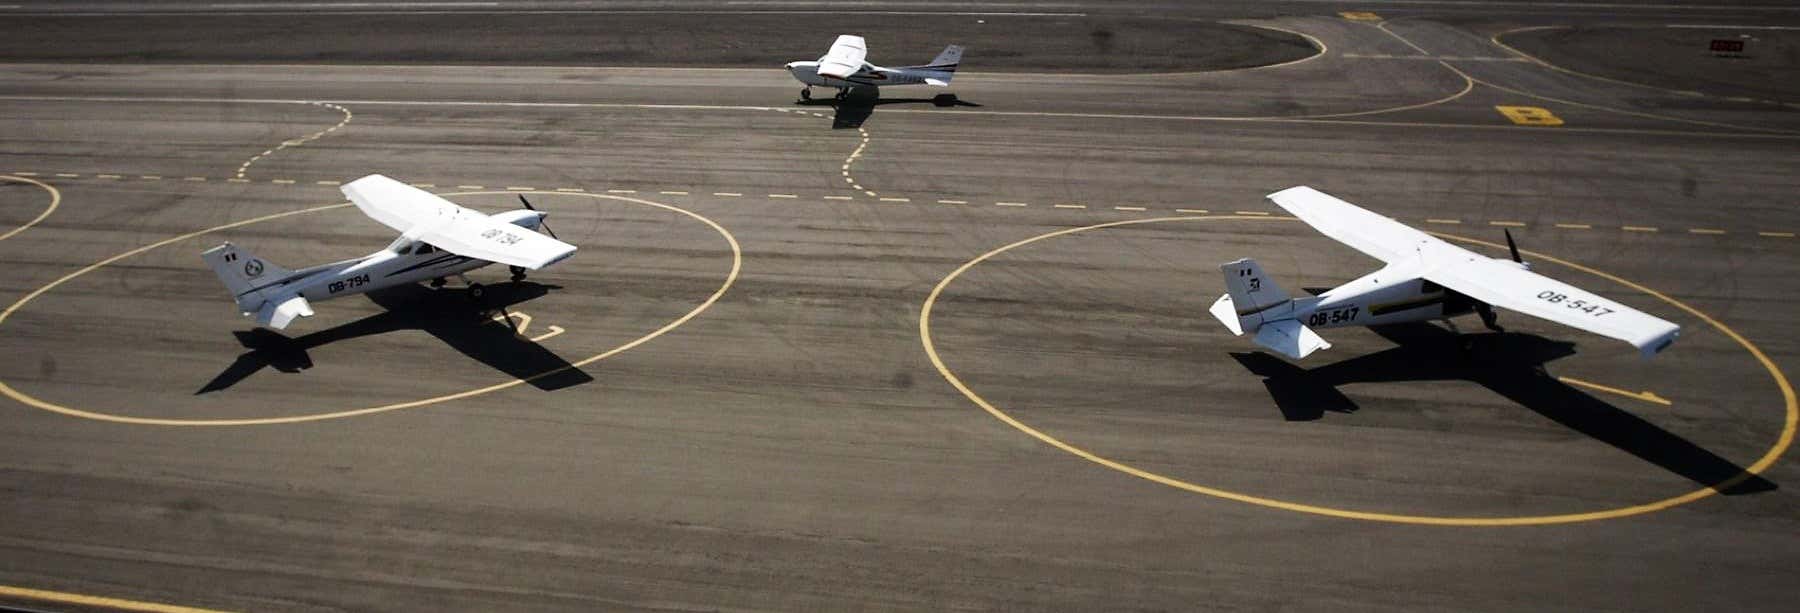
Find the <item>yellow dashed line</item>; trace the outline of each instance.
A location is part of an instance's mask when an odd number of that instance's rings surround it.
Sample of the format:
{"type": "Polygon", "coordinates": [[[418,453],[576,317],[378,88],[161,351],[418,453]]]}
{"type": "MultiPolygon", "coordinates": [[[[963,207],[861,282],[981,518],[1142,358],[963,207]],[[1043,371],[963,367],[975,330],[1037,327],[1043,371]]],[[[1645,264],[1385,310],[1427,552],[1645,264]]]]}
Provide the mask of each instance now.
{"type": "Polygon", "coordinates": [[[967,204],[967,201],[961,200],[957,200],[941,199],[936,201],[937,203],[942,204],[953,204],[958,205],[963,204],[967,204]]]}
{"type": "Polygon", "coordinates": [[[730,197],[740,197],[744,194],[735,192],[714,192],[711,194],[715,196],[730,197]]]}
{"type": "Polygon", "coordinates": [[[659,194],[666,195],[688,195],[688,191],[670,190],[659,191],[659,194]]]}
{"type": "Polygon", "coordinates": [[[524,186],[507,186],[505,189],[509,191],[536,191],[536,187],[524,186]]]}
{"type": "Polygon", "coordinates": [[[637,193],[636,190],[622,189],[610,189],[606,192],[617,194],[633,194],[637,193]]]}
{"type": "Polygon", "coordinates": [[[39,176],[39,173],[31,172],[16,171],[10,174],[18,176],[25,177],[32,177],[39,176]]]}
{"type": "Polygon", "coordinates": [[[114,180],[123,178],[121,175],[111,174],[99,174],[95,177],[101,179],[114,180]]]}
{"type": "Polygon", "coordinates": [[[250,180],[242,178],[228,178],[227,181],[233,183],[249,183],[250,180]]]}
{"type": "Polygon", "coordinates": [[[1759,236],[1767,237],[1786,238],[1793,238],[1797,235],[1792,232],[1773,232],[1763,231],[1758,233],[1759,236]]]}
{"type": "Polygon", "coordinates": [[[568,193],[584,193],[586,190],[582,188],[557,188],[553,191],[568,193]]]}
{"type": "Polygon", "coordinates": [[[82,176],[77,173],[56,173],[55,176],[65,178],[76,178],[82,176]]]}
{"type": "Polygon", "coordinates": [[[1028,203],[1020,202],[996,202],[995,205],[997,206],[1010,207],[1024,207],[1028,206],[1028,203]]]}
{"type": "Polygon", "coordinates": [[[1271,213],[1260,211],[1234,211],[1234,214],[1238,215],[1253,216],[1267,216],[1271,213]]]}
{"type": "Polygon", "coordinates": [[[1192,209],[1178,208],[1174,210],[1179,213],[1190,214],[1208,214],[1210,210],[1200,209],[1192,209]]]}
{"type": "Polygon", "coordinates": [[[1687,231],[1692,234],[1717,235],[1721,235],[1726,234],[1726,230],[1706,228],[1691,228],[1687,231]]]}
{"type": "Polygon", "coordinates": [[[1584,230],[1593,228],[1588,224],[1558,223],[1553,225],[1558,228],[1569,229],[1580,229],[1584,230]]]}
{"type": "Polygon", "coordinates": [[[204,182],[208,180],[206,177],[200,177],[190,176],[184,178],[183,181],[200,182],[204,182]]]}
{"type": "Polygon", "coordinates": [[[798,198],[798,195],[792,194],[768,194],[767,197],[774,199],[793,199],[798,198]]]}
{"type": "Polygon", "coordinates": [[[1447,219],[1431,218],[1426,220],[1427,223],[1438,224],[1461,224],[1461,221],[1457,219],[1447,219]]]}
{"type": "Polygon", "coordinates": [[[853,200],[853,197],[849,196],[828,195],[823,197],[823,199],[828,200],[853,200]]]}
{"type": "Polygon", "coordinates": [[[1491,226],[1518,227],[1524,227],[1527,225],[1524,222],[1497,220],[1492,220],[1487,223],[1491,226]]]}
{"type": "Polygon", "coordinates": [[[910,198],[894,197],[882,197],[878,200],[885,202],[910,202],[910,198]]]}
{"type": "Polygon", "coordinates": [[[277,184],[289,185],[297,183],[296,180],[286,179],[273,179],[270,183],[277,184]]]}
{"type": "Polygon", "coordinates": [[[1638,226],[1631,226],[1622,226],[1622,230],[1630,232],[1658,232],[1658,228],[1654,227],[1638,226]]]}
{"type": "Polygon", "coordinates": [[[138,179],[145,180],[149,180],[151,181],[160,180],[164,177],[157,175],[139,175],[138,179]]]}
{"type": "Polygon", "coordinates": [[[1084,205],[1078,204],[1052,204],[1053,208],[1066,209],[1083,209],[1088,208],[1084,205]]]}
{"type": "Polygon", "coordinates": [[[334,186],[341,185],[341,181],[331,180],[319,180],[314,183],[318,185],[334,186]]]}
{"type": "Polygon", "coordinates": [[[1123,211],[1140,212],[1148,210],[1147,207],[1131,206],[1114,206],[1113,210],[1123,211]]]}
{"type": "Polygon", "coordinates": [[[409,185],[419,188],[424,189],[436,188],[436,185],[432,183],[413,183],[409,185]]]}

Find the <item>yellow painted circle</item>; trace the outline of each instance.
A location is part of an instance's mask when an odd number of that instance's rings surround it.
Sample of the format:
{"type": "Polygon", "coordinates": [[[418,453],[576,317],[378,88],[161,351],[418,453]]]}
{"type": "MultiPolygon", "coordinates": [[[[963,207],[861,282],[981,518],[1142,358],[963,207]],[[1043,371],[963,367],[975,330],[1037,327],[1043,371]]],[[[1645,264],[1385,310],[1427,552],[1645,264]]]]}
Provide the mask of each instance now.
{"type": "MultiPolygon", "coordinates": [[[[1015,248],[1048,239],[1099,229],[1138,224],[1203,221],[1295,221],[1295,217],[1190,216],[1128,220],[1065,229],[1031,237],[996,248],[961,265],[938,283],[923,304],[919,318],[919,332],[925,351],[940,374],[969,400],[1000,421],[1051,446],[1094,463],[1133,476],[1186,491],[1283,510],[1352,519],[1397,523],[1451,526],[1512,526],[1569,523],[1619,518],[1663,510],[1711,496],[1771,467],[1791,445],[1800,419],[1800,406],[1793,388],[1777,366],[1751,342],[1718,320],[1672,297],[1615,275],[1539,253],[1526,251],[1530,256],[1592,274],[1660,299],[1704,321],[1746,349],[1768,371],[1782,393],[1786,406],[1785,425],[1777,441],[1746,472],[1713,486],[1647,503],[1588,512],[1537,516],[1469,517],[1389,514],[1296,503],[1205,486],[1144,470],[1082,449],[1019,421],[975,392],[950,370],[938,353],[930,331],[930,317],[936,300],[955,279],[976,265],[1015,248]]],[[[1494,243],[1434,232],[1437,237],[1496,248],[1504,247],[1494,243]]]]}
{"type": "MultiPolygon", "coordinates": [[[[365,408],[277,417],[242,419],[169,419],[137,417],[82,410],[42,400],[24,393],[0,380],[0,393],[32,407],[75,417],[126,424],[166,426],[237,426],[283,424],[345,418],[418,407],[482,395],[554,375],[608,358],[648,342],[691,320],[719,300],[735,282],[741,269],[742,251],[735,237],[721,225],[704,216],[678,207],[635,198],[609,195],[562,192],[498,191],[476,191],[440,194],[444,196],[459,196],[522,193],[611,199],[668,210],[698,220],[716,231],[729,245],[732,255],[731,268],[723,282],[708,298],[687,313],[636,339],[606,351],[552,370],[460,392],[416,400],[365,408]]],[[[350,206],[347,202],[262,216],[176,236],[118,254],[65,275],[31,292],[0,313],[0,324],[33,299],[68,281],[121,260],[177,242],[224,230],[287,217],[350,206]]]]}
{"type": "Polygon", "coordinates": [[[0,181],[8,181],[31,184],[47,191],[50,196],[50,204],[36,217],[24,224],[0,235],[0,240],[5,240],[39,223],[53,213],[59,206],[62,198],[59,190],[49,184],[29,178],[7,175],[0,175],[0,181]]]}

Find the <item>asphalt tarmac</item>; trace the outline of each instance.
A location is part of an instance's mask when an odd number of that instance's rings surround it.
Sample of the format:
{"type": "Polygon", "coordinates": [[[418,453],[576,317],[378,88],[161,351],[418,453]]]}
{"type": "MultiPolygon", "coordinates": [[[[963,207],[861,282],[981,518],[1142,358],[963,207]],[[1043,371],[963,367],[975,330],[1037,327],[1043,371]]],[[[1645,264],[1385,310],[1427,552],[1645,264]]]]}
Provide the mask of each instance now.
{"type": "MultiPolygon", "coordinates": [[[[1323,55],[1264,69],[1148,75],[986,71],[973,53],[949,90],[892,88],[837,104],[797,101],[798,85],[778,69],[628,67],[0,64],[0,234],[0,327],[0,391],[8,396],[0,454],[0,601],[44,609],[156,604],[255,611],[404,610],[1786,610],[1800,553],[1800,470],[1785,452],[1799,411],[1783,370],[1797,360],[1800,117],[1791,107],[1617,83],[1524,59],[1489,41],[1500,32],[1559,21],[1545,5],[1448,19],[1347,20],[1322,3],[1306,14],[1252,21],[1322,41],[1323,55]],[[1261,352],[1205,313],[1223,289],[1218,264],[1254,256],[1292,293],[1352,280],[1378,264],[1290,219],[1261,196],[1302,183],[1492,253],[1509,230],[1536,269],[1683,325],[1680,341],[1648,362],[1622,343],[1502,312],[1503,335],[1478,324],[1325,331],[1334,347],[1297,364],[1261,352]],[[478,306],[458,284],[316,303],[317,314],[275,334],[238,315],[197,253],[226,239],[291,268],[379,250],[394,234],[343,203],[335,185],[375,171],[487,211],[507,210],[525,195],[580,252],[515,284],[497,267],[471,273],[490,293],[478,306]]],[[[1606,21],[1595,7],[1572,7],[1569,23],[1606,21]]]]}

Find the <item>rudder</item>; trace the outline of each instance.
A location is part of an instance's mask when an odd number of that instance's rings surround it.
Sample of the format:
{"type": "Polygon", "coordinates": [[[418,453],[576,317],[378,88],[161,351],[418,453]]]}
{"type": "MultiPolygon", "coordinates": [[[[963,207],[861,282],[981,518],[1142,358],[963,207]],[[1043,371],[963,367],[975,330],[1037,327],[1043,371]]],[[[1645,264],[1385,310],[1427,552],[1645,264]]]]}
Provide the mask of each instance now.
{"type": "MultiPolygon", "coordinates": [[[[1235,331],[1256,332],[1264,322],[1283,318],[1289,311],[1290,297],[1273,279],[1269,278],[1254,260],[1246,258],[1224,264],[1220,268],[1224,277],[1230,303],[1239,324],[1235,331]]],[[[1222,319],[1224,313],[1214,313],[1222,319]]]]}
{"type": "Polygon", "coordinates": [[[262,284],[287,277],[291,272],[227,242],[202,253],[202,257],[233,297],[242,312],[257,312],[268,298],[257,288],[262,284]]]}
{"type": "Polygon", "coordinates": [[[963,47],[956,45],[949,45],[928,64],[921,68],[947,72],[954,72],[958,66],[963,53],[963,47]]]}

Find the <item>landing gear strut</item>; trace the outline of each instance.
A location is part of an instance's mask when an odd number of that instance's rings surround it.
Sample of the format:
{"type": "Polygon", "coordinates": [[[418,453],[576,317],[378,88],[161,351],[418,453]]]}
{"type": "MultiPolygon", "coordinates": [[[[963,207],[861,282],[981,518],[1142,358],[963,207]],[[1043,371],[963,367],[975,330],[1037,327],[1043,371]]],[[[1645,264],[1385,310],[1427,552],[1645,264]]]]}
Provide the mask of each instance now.
{"type": "Polygon", "coordinates": [[[1497,323],[1497,315],[1489,304],[1482,303],[1476,303],[1475,308],[1485,327],[1490,330],[1496,332],[1504,333],[1505,329],[1497,323]]]}
{"type": "Polygon", "coordinates": [[[526,269],[518,266],[510,266],[509,269],[511,273],[510,280],[516,283],[526,279],[526,269]]]}
{"type": "Polygon", "coordinates": [[[428,285],[433,289],[440,289],[446,285],[446,281],[443,277],[438,277],[432,279],[428,285]]]}

